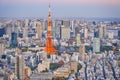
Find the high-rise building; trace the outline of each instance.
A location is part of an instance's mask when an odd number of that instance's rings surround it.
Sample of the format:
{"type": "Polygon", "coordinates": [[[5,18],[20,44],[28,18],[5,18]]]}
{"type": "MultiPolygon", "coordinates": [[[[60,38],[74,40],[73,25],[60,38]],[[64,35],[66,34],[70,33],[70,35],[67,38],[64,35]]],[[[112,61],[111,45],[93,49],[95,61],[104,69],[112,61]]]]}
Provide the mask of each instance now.
{"type": "Polygon", "coordinates": [[[43,29],[41,28],[43,28],[41,23],[39,22],[37,22],[36,25],[36,34],[39,39],[42,37],[42,33],[43,29]]]}
{"type": "Polygon", "coordinates": [[[85,58],[85,45],[83,44],[81,44],[79,48],[79,53],[81,54],[82,58],[83,61],[85,58]]]}
{"type": "Polygon", "coordinates": [[[120,29],[118,32],[118,37],[120,41],[120,29]]]}
{"type": "Polygon", "coordinates": [[[114,37],[114,33],[113,32],[109,32],[108,35],[108,36],[109,39],[113,39],[114,37]]]}
{"type": "Polygon", "coordinates": [[[0,42],[0,58],[1,56],[4,52],[4,44],[0,42]]]}
{"type": "Polygon", "coordinates": [[[61,39],[70,39],[70,30],[71,32],[70,27],[65,27],[63,24],[61,27],[61,39]]]}
{"type": "Polygon", "coordinates": [[[5,33],[5,28],[0,28],[0,37],[2,37],[5,33]]]}
{"type": "Polygon", "coordinates": [[[75,36],[80,33],[80,27],[75,27],[75,36]]]}
{"type": "Polygon", "coordinates": [[[106,38],[106,25],[105,24],[101,24],[100,28],[99,29],[99,38],[106,38]]]}
{"type": "Polygon", "coordinates": [[[55,22],[55,37],[58,39],[62,38],[61,37],[61,22],[63,21],[58,20],[56,21],[55,22]]]}
{"type": "Polygon", "coordinates": [[[7,24],[9,25],[6,25],[5,29],[5,33],[10,36],[11,36],[12,30],[12,24],[7,24]]]}
{"type": "Polygon", "coordinates": [[[66,27],[70,27],[70,21],[68,20],[64,20],[63,22],[62,20],[62,25],[64,25],[66,27]]]}
{"type": "Polygon", "coordinates": [[[74,36],[75,38],[75,31],[74,20],[72,20],[70,25],[71,27],[70,26],[71,30],[71,34],[70,34],[72,39],[74,36]]]}
{"type": "Polygon", "coordinates": [[[98,38],[94,38],[93,43],[93,52],[100,52],[100,39],[98,38]]]}
{"type": "Polygon", "coordinates": [[[95,38],[99,38],[99,31],[95,29],[94,32],[94,36],[95,38]]]}
{"type": "Polygon", "coordinates": [[[29,22],[26,18],[23,30],[23,39],[27,39],[28,35],[28,22],[29,22]]]}
{"type": "Polygon", "coordinates": [[[55,21],[52,21],[52,34],[53,38],[55,38],[55,34],[56,30],[55,21]]]}
{"type": "Polygon", "coordinates": [[[74,20],[72,20],[71,23],[71,28],[72,32],[75,32],[74,25],[74,20]]]}
{"type": "Polygon", "coordinates": [[[28,27],[24,27],[23,30],[23,39],[26,39],[28,36],[28,27]]]}
{"type": "Polygon", "coordinates": [[[78,66],[78,62],[74,61],[71,61],[70,64],[70,69],[72,74],[78,73],[77,72],[78,66]]]}
{"type": "Polygon", "coordinates": [[[77,34],[76,39],[76,45],[79,46],[80,46],[81,43],[80,38],[80,34],[77,34]]]}
{"type": "Polygon", "coordinates": [[[10,43],[11,47],[15,47],[13,48],[17,47],[18,44],[17,39],[17,33],[13,32],[11,34],[11,45],[10,43]]]}
{"type": "Polygon", "coordinates": [[[51,20],[51,18],[50,5],[49,6],[48,19],[48,25],[47,32],[46,45],[45,50],[48,54],[53,55],[57,53],[56,49],[54,48],[52,36],[51,23],[52,25],[51,20]]]}
{"type": "Polygon", "coordinates": [[[88,30],[85,26],[84,31],[84,38],[86,38],[87,40],[88,36],[88,30]]]}
{"type": "Polygon", "coordinates": [[[17,79],[22,80],[24,80],[24,65],[25,67],[24,62],[24,56],[22,55],[17,55],[16,58],[15,68],[15,72],[17,79]]]}

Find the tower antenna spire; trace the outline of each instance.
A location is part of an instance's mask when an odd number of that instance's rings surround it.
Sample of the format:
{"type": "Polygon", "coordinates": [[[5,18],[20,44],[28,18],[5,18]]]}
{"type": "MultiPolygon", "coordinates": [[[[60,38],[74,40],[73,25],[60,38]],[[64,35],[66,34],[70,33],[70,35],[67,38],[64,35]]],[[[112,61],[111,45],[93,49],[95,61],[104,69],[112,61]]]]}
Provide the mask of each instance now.
{"type": "Polygon", "coordinates": [[[49,8],[49,13],[50,11],[50,6],[51,8],[50,1],[48,6],[49,8]]]}
{"type": "Polygon", "coordinates": [[[48,54],[52,55],[57,54],[57,51],[54,46],[52,36],[52,32],[51,28],[52,24],[51,17],[50,8],[50,4],[49,2],[49,6],[48,17],[48,27],[47,32],[46,45],[45,50],[48,54]]]}

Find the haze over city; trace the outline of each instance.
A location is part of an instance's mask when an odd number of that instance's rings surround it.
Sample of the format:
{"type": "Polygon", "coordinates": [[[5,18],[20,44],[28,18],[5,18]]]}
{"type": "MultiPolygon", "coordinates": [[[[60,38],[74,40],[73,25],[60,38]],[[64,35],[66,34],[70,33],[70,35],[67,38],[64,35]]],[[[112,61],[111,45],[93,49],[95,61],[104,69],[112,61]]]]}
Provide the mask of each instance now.
{"type": "Polygon", "coordinates": [[[120,80],[120,0],[0,0],[0,80],[120,80]]]}
{"type": "Polygon", "coordinates": [[[9,17],[7,18],[11,17],[15,18],[24,17],[46,17],[49,1],[51,4],[51,11],[53,15],[52,17],[85,17],[89,18],[93,17],[108,18],[120,18],[120,1],[118,0],[110,0],[112,1],[106,0],[75,0],[50,0],[52,1],[44,0],[0,0],[0,17],[9,17]]]}

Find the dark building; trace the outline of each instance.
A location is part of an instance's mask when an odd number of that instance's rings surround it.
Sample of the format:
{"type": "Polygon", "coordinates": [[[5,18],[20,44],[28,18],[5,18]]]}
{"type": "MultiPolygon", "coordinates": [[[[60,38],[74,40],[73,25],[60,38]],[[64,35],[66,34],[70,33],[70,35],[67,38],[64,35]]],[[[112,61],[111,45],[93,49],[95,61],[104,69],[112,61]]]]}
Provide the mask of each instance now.
{"type": "Polygon", "coordinates": [[[5,33],[5,28],[0,28],[0,37],[2,37],[5,33]]]}
{"type": "Polygon", "coordinates": [[[75,30],[75,36],[80,33],[80,27],[76,27],[75,30]]]}
{"type": "Polygon", "coordinates": [[[15,46],[16,48],[18,43],[17,40],[17,33],[13,32],[11,34],[11,47],[15,48],[15,46]]]}
{"type": "Polygon", "coordinates": [[[99,38],[99,32],[94,32],[94,36],[95,38],[99,38]]]}
{"type": "Polygon", "coordinates": [[[118,37],[120,41],[120,29],[118,32],[118,37]]]}

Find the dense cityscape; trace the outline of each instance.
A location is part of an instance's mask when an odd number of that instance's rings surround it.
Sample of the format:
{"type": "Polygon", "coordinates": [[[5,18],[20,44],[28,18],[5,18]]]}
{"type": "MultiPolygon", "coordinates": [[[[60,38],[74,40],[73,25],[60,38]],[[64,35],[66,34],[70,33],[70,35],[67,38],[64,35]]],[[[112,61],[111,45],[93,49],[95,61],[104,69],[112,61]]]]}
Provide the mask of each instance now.
{"type": "Polygon", "coordinates": [[[52,15],[49,9],[48,14],[48,19],[41,19],[37,18],[31,19],[8,19],[4,18],[0,19],[0,80],[120,80],[120,21],[103,20],[87,20],[83,18],[71,18],[57,19],[51,18],[52,15]]]}

